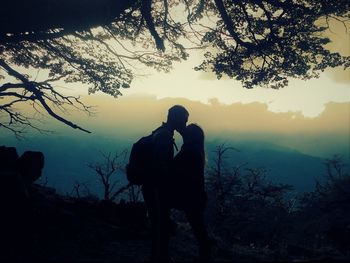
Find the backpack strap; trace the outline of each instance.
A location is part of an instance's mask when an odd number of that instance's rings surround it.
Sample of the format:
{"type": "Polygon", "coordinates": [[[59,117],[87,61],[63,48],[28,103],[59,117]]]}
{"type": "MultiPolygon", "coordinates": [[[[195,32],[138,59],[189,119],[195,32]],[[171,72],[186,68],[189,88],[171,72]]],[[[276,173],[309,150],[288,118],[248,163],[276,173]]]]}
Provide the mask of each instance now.
{"type": "MultiPolygon", "coordinates": [[[[176,150],[178,152],[179,151],[177,146],[175,142],[175,140],[173,137],[173,146],[176,150]]],[[[158,127],[157,129],[153,130],[151,135],[153,136],[155,132],[162,128],[162,126],[158,127]]]]}

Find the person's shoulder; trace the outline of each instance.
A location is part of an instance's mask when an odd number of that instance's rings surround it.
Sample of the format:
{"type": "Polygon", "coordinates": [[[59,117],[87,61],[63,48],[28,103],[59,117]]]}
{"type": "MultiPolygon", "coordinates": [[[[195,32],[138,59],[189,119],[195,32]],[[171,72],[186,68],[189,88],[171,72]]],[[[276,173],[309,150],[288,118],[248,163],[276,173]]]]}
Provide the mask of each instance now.
{"type": "Polygon", "coordinates": [[[154,139],[162,139],[166,140],[167,139],[172,140],[173,136],[173,135],[170,130],[166,128],[161,126],[162,127],[160,127],[154,131],[153,136],[154,139]]]}

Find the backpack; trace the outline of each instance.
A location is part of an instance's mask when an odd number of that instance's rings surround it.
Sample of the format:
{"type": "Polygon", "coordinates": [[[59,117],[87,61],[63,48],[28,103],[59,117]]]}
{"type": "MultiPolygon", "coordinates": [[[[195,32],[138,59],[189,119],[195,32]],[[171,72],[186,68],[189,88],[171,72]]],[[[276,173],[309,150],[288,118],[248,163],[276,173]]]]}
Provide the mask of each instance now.
{"type": "Polygon", "coordinates": [[[150,135],[143,137],[133,144],[129,158],[129,162],[126,167],[126,172],[127,178],[130,184],[135,185],[143,185],[147,179],[146,176],[150,174],[152,170],[152,151],[153,143],[152,139],[154,131],[150,135]]]}

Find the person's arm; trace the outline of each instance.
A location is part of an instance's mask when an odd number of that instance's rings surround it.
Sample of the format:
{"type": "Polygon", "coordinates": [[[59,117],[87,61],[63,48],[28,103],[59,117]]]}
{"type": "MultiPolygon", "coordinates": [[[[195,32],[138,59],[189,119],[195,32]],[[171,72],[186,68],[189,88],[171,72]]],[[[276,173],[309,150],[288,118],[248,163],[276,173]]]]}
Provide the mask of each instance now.
{"type": "Polygon", "coordinates": [[[162,182],[160,181],[166,180],[168,179],[168,175],[170,171],[171,161],[172,163],[173,157],[173,141],[172,137],[170,133],[166,131],[159,131],[154,134],[153,141],[153,161],[155,170],[155,174],[157,181],[162,182]]]}

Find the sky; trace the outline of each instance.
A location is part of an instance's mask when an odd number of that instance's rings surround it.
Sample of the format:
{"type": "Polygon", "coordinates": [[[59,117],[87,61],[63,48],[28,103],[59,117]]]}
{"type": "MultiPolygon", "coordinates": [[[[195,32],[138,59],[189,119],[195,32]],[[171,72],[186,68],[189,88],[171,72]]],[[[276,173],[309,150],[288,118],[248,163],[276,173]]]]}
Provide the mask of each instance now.
{"type": "MultiPolygon", "coordinates": [[[[304,81],[291,78],[288,86],[279,90],[264,88],[244,89],[240,82],[224,77],[218,81],[212,73],[194,71],[194,67],[200,64],[202,57],[200,51],[191,51],[189,59],[180,63],[175,63],[173,69],[168,73],[161,73],[150,69],[142,72],[142,76],[136,76],[130,88],[122,90],[123,95],[117,98],[100,93],[88,95],[87,87],[77,83],[72,84],[58,83],[56,87],[65,94],[79,95],[86,104],[94,106],[95,115],[90,116],[75,110],[69,111],[63,116],[93,133],[88,134],[71,128],[51,118],[41,117],[42,125],[55,132],[46,134],[28,133],[25,140],[17,141],[12,134],[0,131],[0,145],[16,146],[20,154],[26,150],[30,150],[47,152],[49,156],[69,155],[69,152],[59,152],[58,148],[66,143],[64,150],[74,147],[85,152],[117,149],[120,142],[130,146],[140,137],[149,133],[165,121],[168,108],[175,104],[184,105],[190,112],[189,123],[197,123],[205,130],[207,143],[230,140],[235,145],[244,142],[256,143],[260,147],[276,145],[300,152],[300,153],[322,158],[326,158],[338,153],[350,159],[350,71],[341,68],[329,69],[322,73],[319,78],[304,81]]],[[[346,34],[341,24],[335,24],[329,36],[333,42],[328,46],[331,51],[338,51],[343,55],[350,55],[350,35],[346,34]]],[[[63,171],[55,158],[47,161],[53,170],[62,170],[59,176],[73,177],[79,174],[82,168],[70,169],[68,162],[63,171]]],[[[79,160],[81,167],[85,167],[85,157],[78,155],[70,157],[71,161],[79,160]]],[[[176,139],[178,146],[183,142],[177,133],[176,139]]],[[[36,76],[34,70],[31,75],[36,76]]]]}
{"type": "MultiPolygon", "coordinates": [[[[131,84],[131,88],[121,90],[124,97],[139,95],[147,95],[156,96],[157,99],[168,98],[186,98],[193,101],[198,101],[209,104],[211,100],[216,100],[220,103],[228,105],[235,103],[247,103],[258,102],[266,104],[269,111],[276,112],[293,112],[300,113],[306,117],[316,117],[323,112],[327,103],[332,102],[344,103],[345,102],[350,102],[350,69],[344,70],[340,67],[329,69],[321,73],[319,78],[304,81],[297,79],[290,79],[288,87],[278,90],[258,87],[249,90],[243,88],[240,82],[226,77],[225,76],[218,81],[213,72],[194,71],[194,67],[199,65],[202,61],[203,57],[203,51],[199,50],[189,50],[190,55],[187,61],[175,62],[172,70],[168,73],[158,72],[152,69],[143,68],[136,72],[135,78],[131,84]]],[[[338,52],[342,55],[346,56],[350,56],[350,34],[346,29],[342,23],[332,19],[330,22],[330,30],[326,31],[326,35],[331,41],[326,47],[331,51],[338,52]]],[[[87,95],[88,88],[80,83],[69,84],[62,82],[57,82],[56,87],[64,93],[70,93],[82,96],[87,95]]],[[[36,70],[29,70],[28,74],[34,77],[39,74],[36,70]]],[[[346,24],[350,29],[350,21],[346,24]]],[[[45,72],[41,71],[39,75],[45,72]]]]}
{"type": "MultiPolygon", "coordinates": [[[[192,69],[201,63],[202,55],[199,51],[192,51],[188,61],[176,64],[173,71],[169,74],[163,73],[153,74],[145,78],[138,78],[133,84],[133,88],[124,91],[125,96],[136,94],[150,94],[155,95],[159,98],[163,98],[170,97],[174,98],[183,97],[196,101],[207,103],[212,99],[216,99],[221,103],[225,104],[258,102],[265,103],[270,111],[275,112],[289,112],[287,111],[299,112],[307,117],[315,117],[322,113],[325,108],[325,104],[329,102],[350,102],[350,70],[344,70],[340,67],[333,69],[329,69],[322,73],[320,78],[304,81],[295,79],[291,79],[288,87],[279,90],[275,90],[266,88],[244,89],[239,81],[226,78],[217,80],[215,75],[210,72],[197,72],[192,69]]],[[[350,55],[350,34],[346,32],[343,24],[333,21],[331,24],[331,30],[327,32],[327,36],[331,39],[331,43],[327,47],[332,51],[337,51],[344,55],[350,55]]]]}
{"type": "MultiPolygon", "coordinates": [[[[232,79],[224,78],[217,80],[213,73],[194,71],[194,67],[200,64],[202,58],[200,51],[190,51],[190,56],[188,60],[180,63],[175,63],[173,70],[168,73],[157,72],[151,69],[142,72],[142,76],[137,75],[130,88],[122,90],[123,95],[117,98],[100,93],[88,95],[87,87],[77,83],[72,84],[58,83],[57,88],[65,94],[73,94],[81,96],[87,104],[95,106],[96,114],[91,118],[80,112],[73,111],[67,112],[66,118],[71,120],[87,129],[100,134],[120,134],[127,136],[132,140],[146,132],[151,131],[166,118],[167,109],[174,104],[184,104],[190,110],[190,122],[195,122],[201,125],[210,135],[223,133],[238,132],[246,134],[277,134],[293,138],[294,144],[286,143],[286,138],[281,141],[289,147],[305,150],[307,144],[301,135],[310,134],[327,136],[318,139],[306,152],[316,154],[319,148],[314,145],[329,145],[322,148],[332,147],[332,151],[336,151],[336,145],[349,148],[350,106],[350,70],[345,70],[341,68],[329,69],[322,73],[318,79],[304,80],[291,79],[288,86],[279,90],[264,88],[244,89],[240,82],[232,79]],[[337,138],[338,144],[332,145],[324,142],[325,138],[337,138]]],[[[350,55],[350,37],[344,30],[340,24],[336,24],[332,29],[329,36],[333,42],[328,46],[331,51],[339,51],[343,55],[350,55]]],[[[81,132],[65,126],[57,121],[43,118],[49,128],[62,135],[73,136],[80,136],[81,132]]],[[[34,77],[36,72],[31,72],[34,77]]]]}
{"type": "MultiPolygon", "coordinates": [[[[87,89],[76,84],[64,91],[81,94],[88,105],[96,105],[96,117],[71,116],[75,121],[88,129],[92,129],[95,133],[113,135],[118,134],[133,141],[139,135],[149,132],[166,119],[167,108],[175,104],[181,104],[187,107],[190,112],[189,122],[199,123],[205,130],[207,134],[212,135],[239,133],[239,136],[251,140],[255,139],[273,141],[277,141],[284,146],[299,150],[305,153],[324,157],[332,153],[345,152],[349,156],[350,146],[350,70],[344,70],[340,68],[328,69],[320,74],[319,78],[305,81],[291,78],[288,86],[279,90],[264,88],[244,89],[239,81],[227,78],[217,79],[213,73],[194,71],[194,67],[200,64],[202,57],[200,51],[191,51],[189,59],[183,62],[174,64],[173,70],[168,73],[163,73],[150,70],[141,72],[143,76],[137,76],[133,82],[131,88],[122,90],[123,95],[116,99],[100,93],[87,96],[87,89]]],[[[332,41],[327,47],[332,51],[337,51],[344,55],[350,55],[350,35],[346,33],[342,23],[333,23],[328,36],[332,41]]]]}
{"type": "Polygon", "coordinates": [[[265,103],[270,111],[275,112],[300,112],[307,117],[317,117],[324,109],[327,102],[350,102],[350,94],[349,81],[340,81],[337,75],[346,78],[342,75],[350,75],[349,71],[345,72],[339,68],[323,73],[319,79],[314,79],[306,81],[300,80],[290,80],[289,86],[279,90],[264,88],[244,89],[240,82],[231,79],[225,78],[219,80],[211,73],[194,71],[192,68],[200,63],[200,57],[194,54],[189,60],[175,66],[174,70],[170,74],[164,73],[160,73],[149,76],[145,79],[140,77],[133,83],[133,87],[128,90],[123,90],[124,96],[128,96],[136,94],[143,94],[154,95],[159,99],[168,97],[175,98],[187,98],[194,101],[200,101],[204,103],[210,103],[211,100],[216,99],[220,102],[228,105],[234,103],[247,103],[258,102],[265,103]]]}
{"type": "MultiPolygon", "coordinates": [[[[236,148],[240,151],[228,161],[228,165],[233,166],[247,161],[251,167],[264,167],[269,170],[269,174],[279,182],[289,183],[298,186],[297,190],[310,190],[314,184],[314,177],[323,175],[323,159],[331,157],[335,154],[340,154],[346,161],[350,159],[350,103],[327,102],[324,110],[316,117],[305,117],[299,112],[270,112],[266,104],[257,102],[225,104],[221,103],[216,99],[212,99],[209,104],[182,98],[165,98],[159,99],[154,95],[146,95],[135,94],[116,99],[106,95],[85,96],[85,103],[98,105],[95,115],[91,117],[78,112],[73,112],[67,117],[92,132],[91,134],[72,129],[52,119],[46,119],[44,124],[52,129],[55,133],[28,135],[26,139],[19,141],[9,135],[0,134],[0,145],[15,146],[19,155],[28,150],[44,152],[45,158],[45,166],[43,172],[42,180],[48,179],[49,185],[63,193],[70,191],[76,181],[88,183],[91,190],[96,193],[102,193],[93,171],[87,168],[88,163],[98,162],[102,160],[101,153],[113,153],[131,149],[132,144],[141,137],[148,134],[162,123],[166,118],[168,108],[175,104],[184,105],[190,113],[189,123],[196,122],[205,130],[205,150],[208,161],[212,161],[215,147],[223,143],[236,148]]],[[[175,132],[176,144],[180,147],[182,143],[181,137],[175,132]]]]}
{"type": "MultiPolygon", "coordinates": [[[[113,123],[124,123],[117,129],[130,131],[141,126],[137,123],[142,123],[155,125],[165,119],[167,108],[174,104],[184,103],[191,108],[191,121],[199,123],[212,132],[222,132],[231,131],[294,134],[306,131],[310,133],[327,133],[331,130],[343,134],[348,133],[350,116],[350,69],[344,70],[340,68],[328,69],[320,74],[319,78],[304,81],[290,78],[288,86],[279,90],[257,87],[253,89],[244,89],[239,81],[224,77],[218,80],[212,72],[195,71],[194,67],[200,64],[203,57],[201,51],[191,49],[189,60],[175,63],[172,70],[168,73],[158,72],[152,69],[143,70],[137,74],[129,89],[122,89],[123,95],[116,99],[101,93],[89,95],[87,87],[78,83],[68,84],[61,82],[56,83],[56,88],[64,94],[72,94],[81,96],[90,105],[95,105],[97,113],[94,117],[85,119],[84,114],[73,111],[67,113],[66,118],[74,120],[77,124],[86,123],[87,129],[95,129],[101,131],[101,127],[105,127],[105,133],[113,133],[113,127],[107,125],[113,123]],[[150,120],[156,116],[157,122],[150,120]],[[150,119],[144,114],[151,114],[150,119]]],[[[331,24],[331,30],[327,31],[327,36],[332,40],[328,47],[331,51],[337,51],[344,55],[350,55],[350,34],[346,32],[343,24],[333,20],[331,24]]],[[[70,128],[65,129],[61,124],[56,121],[49,120],[49,126],[63,134],[71,134],[70,128]]],[[[35,76],[38,72],[29,70],[30,75],[35,76]]]]}

